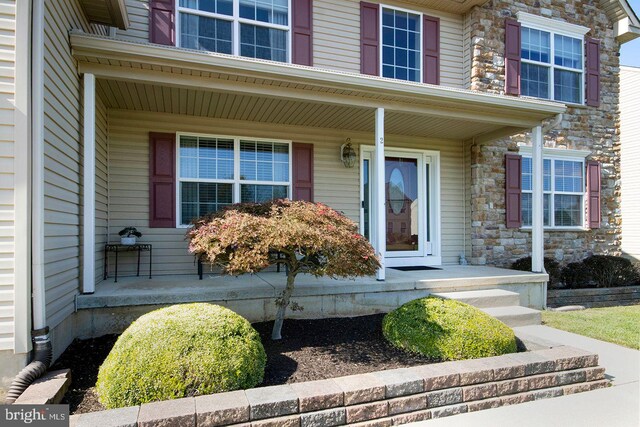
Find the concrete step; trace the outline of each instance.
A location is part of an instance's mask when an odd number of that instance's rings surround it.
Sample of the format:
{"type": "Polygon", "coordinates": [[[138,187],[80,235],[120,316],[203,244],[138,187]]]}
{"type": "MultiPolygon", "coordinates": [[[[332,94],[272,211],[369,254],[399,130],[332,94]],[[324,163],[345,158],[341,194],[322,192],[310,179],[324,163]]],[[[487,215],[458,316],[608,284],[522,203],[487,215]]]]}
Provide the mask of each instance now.
{"type": "Polygon", "coordinates": [[[509,306],[516,306],[520,305],[520,298],[518,293],[499,289],[489,289],[487,290],[451,292],[432,293],[431,295],[447,299],[451,299],[466,303],[479,308],[504,307],[509,306]]]}
{"type": "Polygon", "coordinates": [[[541,325],[541,312],[533,309],[519,306],[507,306],[505,307],[482,308],[481,310],[503,322],[508,326],[513,328],[513,327],[533,325],[541,325]]]}

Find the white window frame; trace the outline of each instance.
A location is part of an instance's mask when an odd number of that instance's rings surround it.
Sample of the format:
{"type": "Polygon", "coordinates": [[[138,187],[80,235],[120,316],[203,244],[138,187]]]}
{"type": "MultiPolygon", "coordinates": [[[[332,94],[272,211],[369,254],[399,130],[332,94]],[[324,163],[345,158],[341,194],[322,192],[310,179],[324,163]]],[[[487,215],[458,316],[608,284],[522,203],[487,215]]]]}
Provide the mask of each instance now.
{"type": "Polygon", "coordinates": [[[419,62],[420,66],[418,71],[419,75],[419,80],[415,82],[411,80],[395,79],[394,80],[406,81],[416,83],[424,83],[423,63],[424,59],[423,33],[424,13],[414,10],[383,4],[379,4],[379,32],[380,36],[379,45],[379,76],[383,78],[383,25],[382,21],[383,17],[383,9],[389,9],[420,16],[419,20],[420,36],[419,45],[420,49],[419,62]]]}
{"type": "Polygon", "coordinates": [[[233,0],[233,15],[227,15],[197,10],[180,6],[180,0],[175,0],[176,17],[175,21],[176,43],[178,47],[182,47],[180,24],[181,24],[180,14],[183,13],[211,18],[232,22],[232,55],[236,56],[240,56],[240,24],[245,24],[286,31],[287,35],[287,56],[286,63],[291,63],[292,59],[292,28],[291,0],[288,0],[288,25],[283,25],[268,23],[260,21],[241,18],[239,11],[239,0],[233,0]]]}
{"type": "Polygon", "coordinates": [[[547,63],[525,59],[521,57],[521,62],[544,67],[548,70],[549,76],[549,98],[540,98],[572,105],[585,105],[585,74],[586,60],[584,44],[584,37],[586,33],[590,31],[590,28],[540,16],[524,12],[517,12],[517,18],[522,27],[546,32],[550,33],[550,62],[547,63]],[[560,35],[580,40],[582,56],[582,69],[578,70],[568,67],[555,65],[555,35],[560,35]],[[580,102],[576,103],[565,101],[555,101],[554,69],[573,72],[580,74],[579,91],[579,98],[580,102]]]}
{"type": "MultiPolygon", "coordinates": [[[[569,150],[563,149],[543,148],[543,160],[551,160],[551,174],[550,178],[551,190],[543,191],[545,195],[549,195],[549,225],[544,225],[544,230],[586,230],[586,157],[590,155],[591,151],[581,150],[569,150]],[[559,192],[555,190],[555,160],[562,160],[581,163],[582,181],[582,192],[559,192]],[[555,202],[554,195],[576,195],[582,197],[581,221],[579,226],[555,226],[555,202]]],[[[519,151],[523,158],[532,158],[532,148],[528,146],[520,146],[519,151]]],[[[532,194],[533,190],[522,190],[522,194],[532,194]]],[[[521,228],[527,230],[531,230],[533,226],[527,226],[523,225],[521,228]]]]}
{"type": "Polygon", "coordinates": [[[247,136],[240,136],[208,134],[185,132],[176,132],[176,139],[176,220],[177,228],[189,228],[191,224],[182,224],[181,208],[182,202],[182,195],[180,189],[182,182],[224,183],[228,184],[232,184],[232,203],[239,203],[241,199],[241,185],[245,184],[281,186],[287,186],[287,197],[291,198],[293,193],[292,164],[292,140],[284,140],[272,138],[259,138],[247,136]],[[224,139],[232,139],[234,142],[234,154],[233,163],[234,175],[233,179],[212,179],[190,178],[182,178],[180,171],[180,139],[182,136],[224,139]],[[240,140],[250,141],[279,143],[288,145],[288,171],[289,181],[272,181],[244,180],[240,179],[240,140]]]}

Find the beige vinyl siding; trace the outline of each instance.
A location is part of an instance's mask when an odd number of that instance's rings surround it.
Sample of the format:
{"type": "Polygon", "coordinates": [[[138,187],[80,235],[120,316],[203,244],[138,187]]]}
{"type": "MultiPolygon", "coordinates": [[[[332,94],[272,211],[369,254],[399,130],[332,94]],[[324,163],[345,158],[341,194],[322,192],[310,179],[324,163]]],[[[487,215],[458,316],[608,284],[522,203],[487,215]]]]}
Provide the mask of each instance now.
{"type": "Polygon", "coordinates": [[[108,231],[108,162],[107,158],[108,154],[107,139],[107,110],[101,98],[97,96],[96,99],[96,205],[95,230],[96,234],[95,241],[95,257],[96,283],[102,281],[103,275],[104,246],[107,241],[108,231]]]}
{"type": "Polygon", "coordinates": [[[462,84],[464,89],[470,89],[471,81],[471,59],[472,55],[471,30],[471,23],[472,21],[470,13],[466,13],[463,18],[463,24],[462,45],[463,49],[462,66],[462,84]]]}
{"type": "MultiPolygon", "coordinates": [[[[314,2],[313,15],[313,27],[314,66],[318,67],[360,73],[360,2],[356,0],[324,0],[314,2]]],[[[459,88],[463,87],[463,17],[461,16],[418,7],[394,1],[381,2],[382,5],[412,10],[440,18],[440,55],[441,85],[459,88]]]]}
{"type": "Polygon", "coordinates": [[[81,187],[82,143],[82,85],[75,61],[71,55],[68,37],[69,28],[81,29],[87,32],[105,34],[104,26],[89,25],[77,0],[65,0],[54,2],[45,2],[44,23],[45,50],[44,55],[44,157],[45,222],[44,261],[47,322],[50,327],[55,327],[74,311],[74,298],[80,287],[81,266],[80,262],[81,246],[81,229],[82,191],[81,187]]]}
{"type": "MultiPolygon", "coordinates": [[[[153,244],[153,267],[155,275],[180,274],[196,274],[192,256],[187,253],[187,243],[184,238],[186,228],[149,228],[148,132],[186,132],[221,135],[272,138],[314,144],[314,192],[316,201],[325,203],[344,213],[356,222],[360,220],[360,168],[346,169],[339,160],[339,147],[350,136],[357,150],[360,144],[371,144],[374,137],[350,132],[215,119],[178,115],[120,110],[109,110],[108,116],[109,136],[108,152],[109,170],[109,228],[111,240],[117,239],[117,231],[126,226],[137,226],[143,234],[141,241],[153,244]]],[[[441,152],[441,172],[442,250],[444,263],[457,263],[459,254],[463,249],[463,202],[462,143],[454,141],[436,141],[412,137],[398,137],[387,135],[388,147],[398,147],[437,150],[441,152]]],[[[136,255],[132,253],[121,257],[119,267],[120,274],[132,274],[135,270],[136,255]]],[[[141,264],[141,275],[146,274],[148,257],[144,253],[141,264]]]]}
{"type": "Polygon", "coordinates": [[[332,69],[350,72],[360,73],[360,5],[358,1],[332,0],[315,1],[313,5],[313,63],[315,67],[332,69]]]}
{"type": "Polygon", "coordinates": [[[463,188],[464,194],[464,211],[465,215],[464,220],[464,243],[465,245],[464,250],[467,261],[469,261],[472,253],[471,242],[471,195],[472,169],[471,152],[473,144],[473,141],[465,141],[463,145],[463,152],[464,184],[463,188]]]}
{"type": "Polygon", "coordinates": [[[0,350],[10,350],[14,348],[15,297],[15,219],[15,192],[14,159],[15,142],[14,127],[14,109],[13,102],[15,90],[15,1],[7,0],[0,0],[0,350]]]}
{"type": "MultiPolygon", "coordinates": [[[[360,2],[356,0],[314,0],[313,5],[313,63],[315,67],[360,73],[360,2]]],[[[463,87],[463,16],[427,9],[390,0],[381,4],[413,10],[441,18],[441,85],[453,87],[463,87]]],[[[125,0],[131,24],[128,30],[116,30],[116,37],[136,41],[148,41],[149,9],[148,0],[125,0]]]]}
{"type": "Polygon", "coordinates": [[[640,218],[637,213],[640,212],[640,195],[637,190],[640,186],[640,129],[640,68],[621,67],[620,82],[620,122],[621,156],[622,200],[622,251],[640,261],[640,218]]]}
{"type": "Polygon", "coordinates": [[[127,30],[116,29],[116,37],[127,40],[147,42],[149,41],[149,35],[148,31],[149,27],[149,0],[125,0],[125,4],[127,9],[130,25],[127,30]]]}

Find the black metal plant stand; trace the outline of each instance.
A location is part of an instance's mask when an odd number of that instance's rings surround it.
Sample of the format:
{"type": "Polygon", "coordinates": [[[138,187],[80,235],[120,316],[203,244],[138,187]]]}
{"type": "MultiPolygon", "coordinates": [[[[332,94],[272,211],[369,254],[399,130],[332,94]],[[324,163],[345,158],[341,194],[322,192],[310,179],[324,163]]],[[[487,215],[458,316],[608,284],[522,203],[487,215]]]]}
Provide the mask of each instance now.
{"type": "Polygon", "coordinates": [[[145,251],[149,251],[149,279],[152,279],[152,244],[145,244],[137,243],[132,245],[112,244],[105,244],[104,251],[105,249],[104,260],[104,271],[103,278],[105,281],[108,277],[108,264],[109,252],[115,252],[115,278],[114,282],[117,282],[118,276],[118,254],[121,252],[128,252],[137,251],[137,276],[140,276],[140,266],[141,252],[145,251]]]}

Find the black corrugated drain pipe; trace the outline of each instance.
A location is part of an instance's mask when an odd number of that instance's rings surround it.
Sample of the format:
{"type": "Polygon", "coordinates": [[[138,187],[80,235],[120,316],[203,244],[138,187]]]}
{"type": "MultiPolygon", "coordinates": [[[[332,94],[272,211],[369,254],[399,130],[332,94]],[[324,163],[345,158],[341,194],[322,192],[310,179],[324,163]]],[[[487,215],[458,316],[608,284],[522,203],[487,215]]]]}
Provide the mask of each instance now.
{"type": "Polygon", "coordinates": [[[5,400],[6,404],[13,404],[16,400],[32,383],[46,372],[52,361],[52,347],[49,335],[49,327],[32,331],[33,349],[33,358],[31,362],[17,374],[10,387],[5,400]]]}

